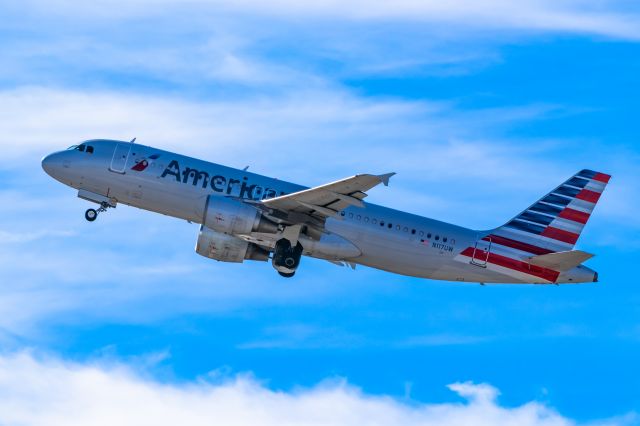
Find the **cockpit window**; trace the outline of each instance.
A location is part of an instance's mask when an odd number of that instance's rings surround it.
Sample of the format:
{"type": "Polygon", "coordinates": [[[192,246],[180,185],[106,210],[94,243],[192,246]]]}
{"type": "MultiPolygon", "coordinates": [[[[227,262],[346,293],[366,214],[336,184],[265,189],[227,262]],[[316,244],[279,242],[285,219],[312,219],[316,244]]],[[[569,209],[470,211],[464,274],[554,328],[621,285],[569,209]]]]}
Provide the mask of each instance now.
{"type": "Polygon", "coordinates": [[[68,148],[68,150],[77,150],[81,152],[85,152],[89,154],[93,154],[94,152],[94,147],[90,145],[81,144],[79,145],[74,145],[68,148]]]}

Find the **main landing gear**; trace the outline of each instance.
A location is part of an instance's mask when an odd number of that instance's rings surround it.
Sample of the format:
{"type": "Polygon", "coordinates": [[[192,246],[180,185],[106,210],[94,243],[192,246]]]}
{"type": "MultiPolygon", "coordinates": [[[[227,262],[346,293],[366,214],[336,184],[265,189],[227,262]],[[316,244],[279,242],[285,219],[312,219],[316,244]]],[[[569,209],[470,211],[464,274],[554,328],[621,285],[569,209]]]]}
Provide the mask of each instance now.
{"type": "Polygon", "coordinates": [[[293,277],[300,263],[303,247],[298,241],[294,247],[288,239],[284,238],[279,240],[276,244],[272,262],[273,266],[282,277],[289,278],[293,277]]]}
{"type": "Polygon", "coordinates": [[[92,208],[88,209],[85,213],[85,219],[90,222],[92,222],[96,220],[99,214],[107,211],[107,209],[113,207],[108,203],[106,202],[102,202],[97,210],[92,208]]]}

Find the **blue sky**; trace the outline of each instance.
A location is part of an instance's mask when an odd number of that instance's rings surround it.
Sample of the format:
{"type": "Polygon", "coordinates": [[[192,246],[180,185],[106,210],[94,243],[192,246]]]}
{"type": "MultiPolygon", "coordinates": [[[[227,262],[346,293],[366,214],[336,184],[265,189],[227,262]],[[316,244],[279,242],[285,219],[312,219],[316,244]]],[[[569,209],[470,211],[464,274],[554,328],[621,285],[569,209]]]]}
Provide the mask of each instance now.
{"type": "Polygon", "coordinates": [[[172,423],[220,421],[225,424],[302,424],[312,419],[328,424],[640,424],[640,297],[635,269],[640,248],[639,138],[640,12],[633,2],[615,1],[402,1],[392,4],[351,1],[196,1],[185,3],[155,0],[76,3],[71,1],[0,2],[0,129],[3,152],[0,173],[0,423],[172,423]],[[311,186],[358,173],[398,172],[390,187],[372,190],[369,201],[483,230],[500,225],[579,169],[592,168],[614,176],[578,246],[597,255],[588,265],[600,272],[601,283],[583,286],[480,286],[418,280],[364,268],[352,271],[307,258],[295,279],[283,282],[268,264],[225,265],[195,255],[196,225],[121,206],[90,225],[83,220],[86,203],[40,171],[42,155],[92,137],[131,139],[144,143],[311,186]]]}

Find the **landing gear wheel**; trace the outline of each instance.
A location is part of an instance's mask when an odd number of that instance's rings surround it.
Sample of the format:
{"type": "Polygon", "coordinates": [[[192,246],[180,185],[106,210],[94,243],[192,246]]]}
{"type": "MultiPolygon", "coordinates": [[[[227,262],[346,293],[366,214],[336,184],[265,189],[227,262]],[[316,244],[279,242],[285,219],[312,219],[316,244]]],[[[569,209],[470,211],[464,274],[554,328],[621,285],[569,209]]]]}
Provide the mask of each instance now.
{"type": "Polygon", "coordinates": [[[98,212],[94,209],[88,209],[85,213],[85,219],[90,222],[92,222],[96,220],[98,215],[98,212]]]}
{"type": "Polygon", "coordinates": [[[299,241],[293,248],[289,241],[283,238],[276,242],[275,249],[272,261],[273,267],[284,277],[292,277],[297,269],[300,263],[301,256],[303,252],[303,248],[299,241]]]}
{"type": "Polygon", "coordinates": [[[286,278],[292,278],[295,274],[295,272],[290,273],[286,273],[278,271],[279,275],[286,278]]]}
{"type": "Polygon", "coordinates": [[[107,209],[111,208],[115,208],[115,204],[110,204],[106,202],[102,202],[101,201],[100,206],[97,210],[92,208],[87,210],[85,213],[85,219],[90,222],[92,222],[96,220],[99,214],[107,211],[107,209]]]}

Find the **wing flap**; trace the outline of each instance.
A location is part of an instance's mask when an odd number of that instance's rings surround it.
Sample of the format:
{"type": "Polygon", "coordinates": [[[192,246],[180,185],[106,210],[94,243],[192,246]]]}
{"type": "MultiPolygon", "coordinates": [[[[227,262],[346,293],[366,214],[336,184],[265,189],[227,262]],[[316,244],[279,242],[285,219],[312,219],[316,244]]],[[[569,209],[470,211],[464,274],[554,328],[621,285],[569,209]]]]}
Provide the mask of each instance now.
{"type": "Polygon", "coordinates": [[[571,250],[573,251],[558,252],[535,256],[529,258],[529,263],[533,265],[539,266],[559,271],[567,271],[579,265],[593,257],[595,255],[577,250],[571,250]]]}

